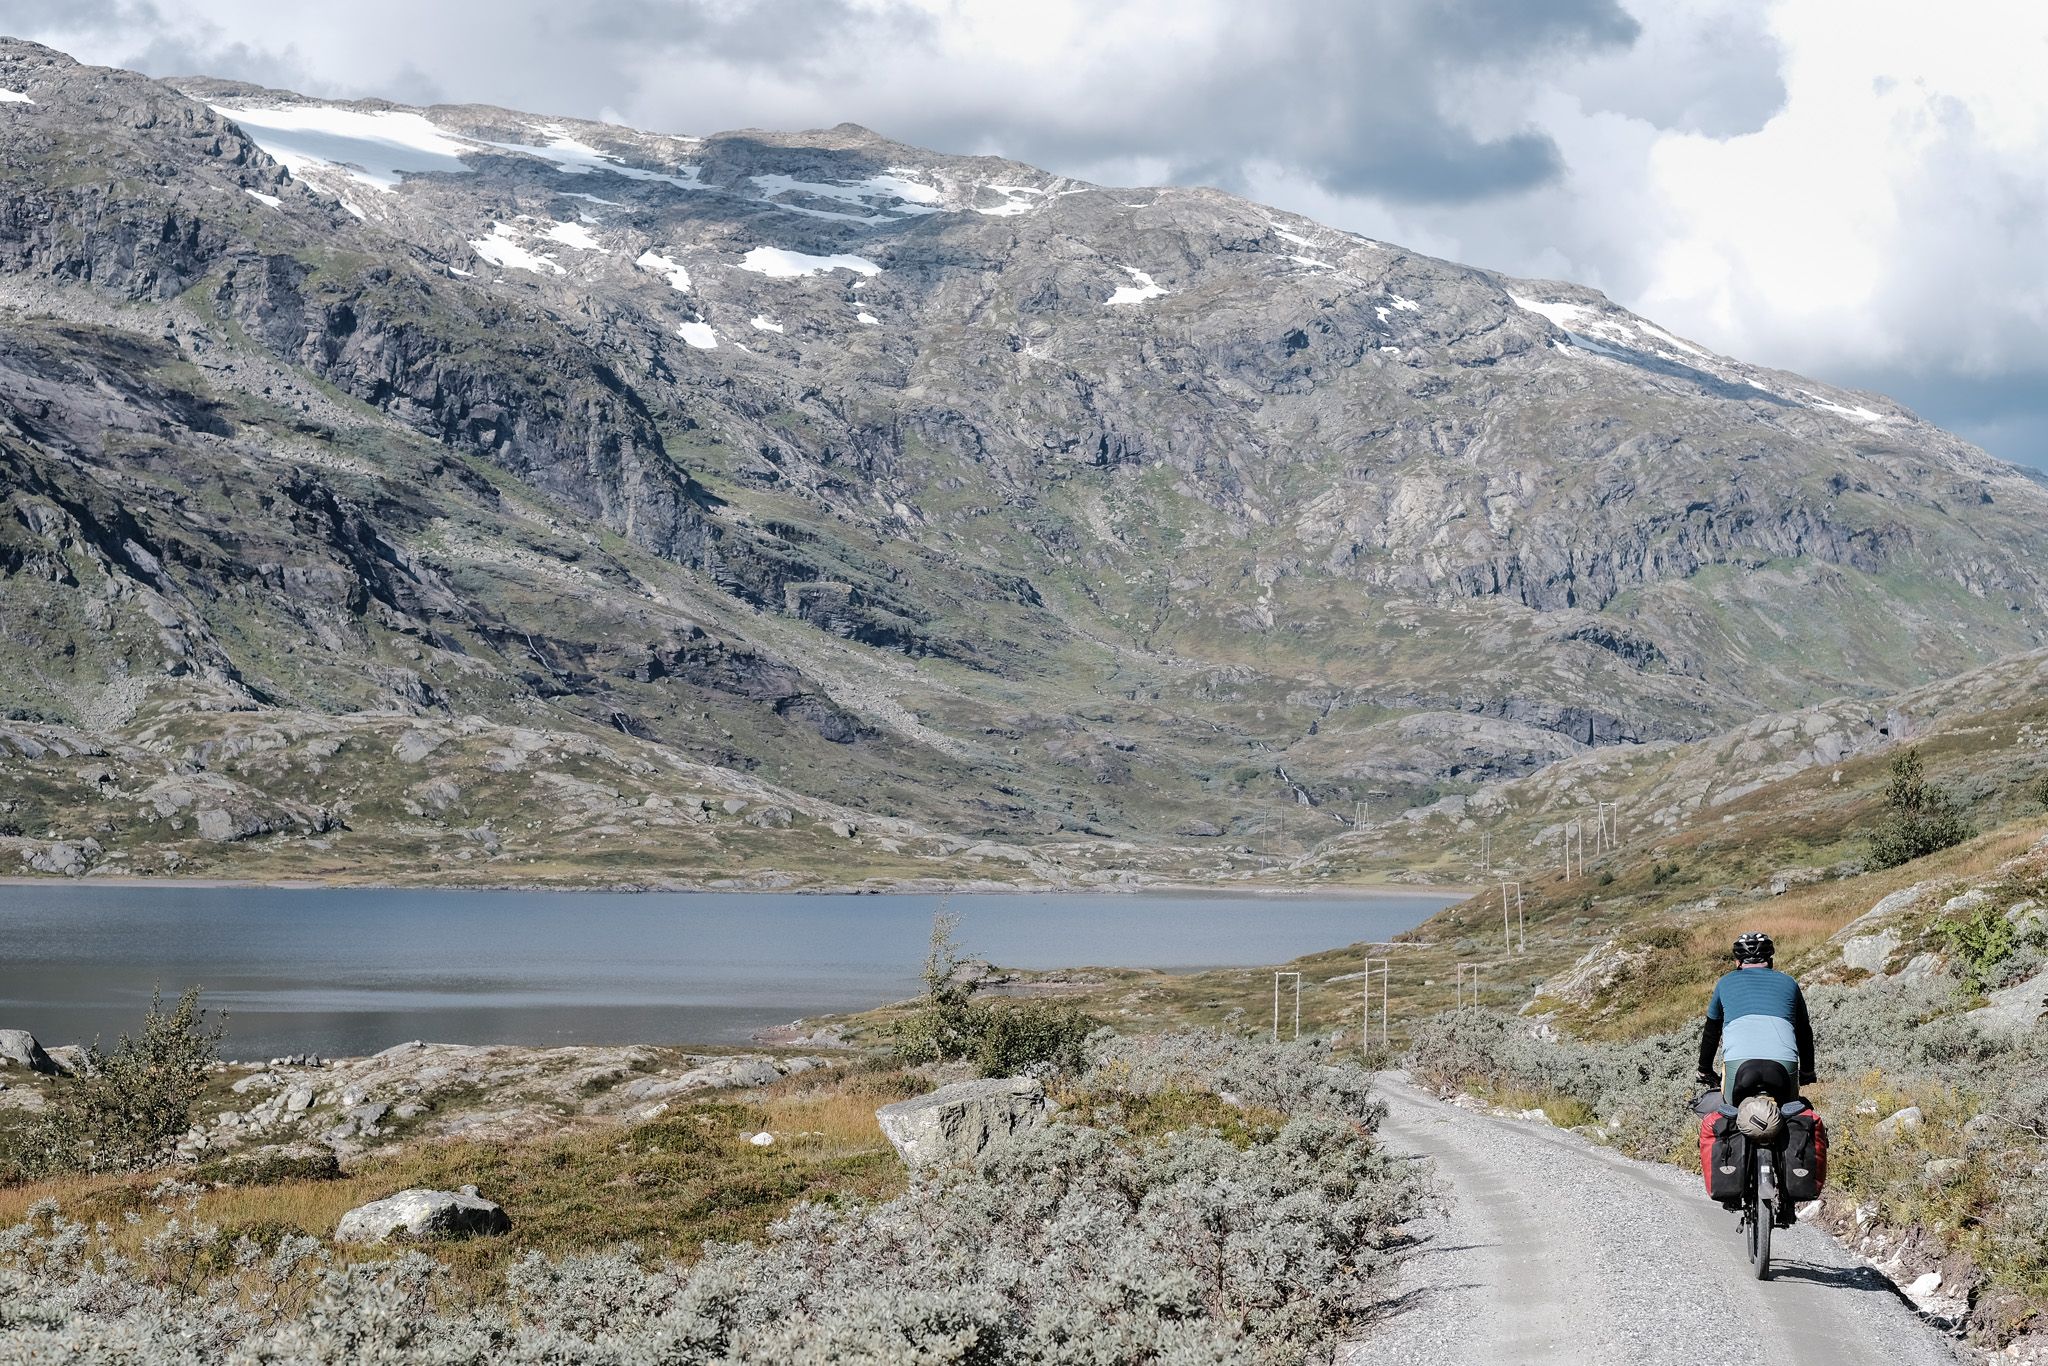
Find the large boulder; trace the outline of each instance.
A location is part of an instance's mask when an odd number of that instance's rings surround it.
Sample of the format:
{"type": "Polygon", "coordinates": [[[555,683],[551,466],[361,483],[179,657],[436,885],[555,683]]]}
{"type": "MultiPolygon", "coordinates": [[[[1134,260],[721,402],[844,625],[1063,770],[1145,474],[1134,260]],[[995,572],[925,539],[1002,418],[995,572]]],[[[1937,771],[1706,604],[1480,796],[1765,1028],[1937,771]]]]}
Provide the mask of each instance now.
{"type": "Polygon", "coordinates": [[[21,1066],[40,1073],[54,1075],[63,1070],[44,1050],[32,1034],[25,1030],[13,1029],[0,1029],[0,1066],[21,1066]]]}
{"type": "Polygon", "coordinates": [[[908,1167],[919,1168],[970,1163],[997,1139],[1016,1132],[1043,1126],[1055,1107],[1037,1080],[1021,1077],[957,1082],[920,1097],[884,1106],[876,1113],[881,1127],[908,1167]]]}
{"type": "Polygon", "coordinates": [[[413,1240],[502,1234],[510,1229],[510,1219],[499,1205],[478,1196],[474,1185],[453,1192],[417,1188],[404,1191],[346,1212],[338,1223],[334,1238],[337,1243],[378,1243],[402,1233],[413,1240]]]}

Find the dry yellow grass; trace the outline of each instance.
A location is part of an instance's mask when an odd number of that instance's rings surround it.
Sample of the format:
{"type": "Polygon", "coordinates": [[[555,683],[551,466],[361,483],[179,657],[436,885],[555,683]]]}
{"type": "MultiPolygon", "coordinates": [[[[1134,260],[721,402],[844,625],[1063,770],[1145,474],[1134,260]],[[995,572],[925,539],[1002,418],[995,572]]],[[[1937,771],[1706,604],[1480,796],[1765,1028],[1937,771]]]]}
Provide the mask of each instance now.
{"type": "MultiPolygon", "coordinates": [[[[328,1237],[346,1210],[410,1187],[449,1189],[468,1183],[506,1207],[514,1228],[504,1237],[425,1245],[425,1250],[451,1268],[460,1294],[493,1295],[507,1262],[532,1250],[554,1255],[634,1243],[657,1260],[692,1260],[704,1241],[753,1238],[801,1199],[853,1197],[882,1200],[902,1189],[905,1174],[874,1118],[878,1106],[917,1093],[922,1084],[900,1072],[882,1071],[793,1078],[743,1100],[710,1100],[675,1105],[657,1118],[632,1126],[579,1127],[549,1138],[498,1143],[424,1141],[367,1160],[337,1181],[299,1180],[202,1190],[190,1204],[177,1197],[161,1208],[149,1194],[167,1174],[68,1176],[0,1190],[0,1225],[19,1223],[36,1200],[54,1198],[67,1218],[110,1224],[112,1245],[130,1255],[171,1217],[197,1219],[268,1247],[287,1232],[328,1237]],[[776,1136],[772,1146],[755,1146],[747,1139],[763,1130],[776,1136]]],[[[390,1248],[336,1249],[343,1260],[389,1257],[390,1248]]]]}

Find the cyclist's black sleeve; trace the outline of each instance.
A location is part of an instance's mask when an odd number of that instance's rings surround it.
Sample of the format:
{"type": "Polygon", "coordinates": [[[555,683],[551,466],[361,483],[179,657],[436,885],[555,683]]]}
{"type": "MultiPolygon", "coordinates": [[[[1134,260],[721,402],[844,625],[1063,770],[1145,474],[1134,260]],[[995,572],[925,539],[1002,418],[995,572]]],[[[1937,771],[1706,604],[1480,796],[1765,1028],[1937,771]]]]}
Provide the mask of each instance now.
{"type": "Polygon", "coordinates": [[[1816,1078],[1814,1037],[1803,992],[1796,992],[1793,1008],[1793,1026],[1799,1058],[1799,1080],[1802,1085],[1814,1082],[1816,1078]]]}
{"type": "Polygon", "coordinates": [[[1703,1075],[1711,1075],[1714,1071],[1715,1054],[1720,1044],[1723,1030],[1723,1020],[1711,1017],[1704,1021],[1698,1063],[1698,1072],[1703,1075]]]}

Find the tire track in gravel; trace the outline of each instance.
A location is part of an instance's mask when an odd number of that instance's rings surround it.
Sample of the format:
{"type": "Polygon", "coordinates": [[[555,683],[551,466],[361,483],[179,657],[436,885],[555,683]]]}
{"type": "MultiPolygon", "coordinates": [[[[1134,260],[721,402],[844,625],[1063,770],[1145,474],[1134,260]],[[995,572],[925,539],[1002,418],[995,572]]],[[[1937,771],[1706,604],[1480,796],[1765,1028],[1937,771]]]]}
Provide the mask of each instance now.
{"type": "Polygon", "coordinates": [[[1690,1174],[1630,1159],[1540,1123],[1497,1118],[1442,1104],[1392,1076],[1382,1078],[1380,1092],[1391,1107],[1381,1132],[1390,1150],[1430,1159],[1450,1201],[1448,1212],[1419,1222],[1420,1245],[1407,1260],[1399,1312],[1337,1355],[1338,1366],[1567,1363],[1601,1366],[1752,1366],[1765,1361],[1810,1366],[1954,1366],[1965,1359],[1945,1336],[1924,1324],[1882,1276],[1830,1237],[1803,1224],[1775,1235],[1772,1281],[1756,1282],[1743,1258],[1734,1217],[1707,1200],[1690,1174]]]}

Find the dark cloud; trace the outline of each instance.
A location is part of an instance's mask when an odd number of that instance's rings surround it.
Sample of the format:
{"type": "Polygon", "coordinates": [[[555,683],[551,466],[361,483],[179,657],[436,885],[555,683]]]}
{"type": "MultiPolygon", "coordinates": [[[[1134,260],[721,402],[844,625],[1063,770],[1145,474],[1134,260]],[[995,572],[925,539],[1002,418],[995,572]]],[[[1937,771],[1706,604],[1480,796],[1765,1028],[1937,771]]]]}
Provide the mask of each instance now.
{"type": "Polygon", "coordinates": [[[1969,376],[1888,369],[1845,375],[1844,382],[1898,399],[1926,420],[1951,431],[2003,460],[2048,471],[2048,370],[2038,369],[1988,376],[1969,376]]]}
{"type": "Polygon", "coordinates": [[[1251,164],[1281,168],[1337,193],[1420,201],[1461,202],[1512,193],[1556,178],[1563,165],[1551,138],[1531,128],[1485,134],[1469,126],[1460,110],[1475,83],[1633,40],[1638,26],[1613,0],[1450,0],[1389,0],[1375,5],[1346,0],[1305,0],[1294,5],[1241,7],[1205,53],[1151,85],[1141,75],[1065,112],[1040,109],[982,111],[979,121],[952,108],[914,132],[921,138],[972,137],[1018,158],[1065,168],[1141,157],[1161,162],[1174,182],[1234,184],[1251,164]]]}

